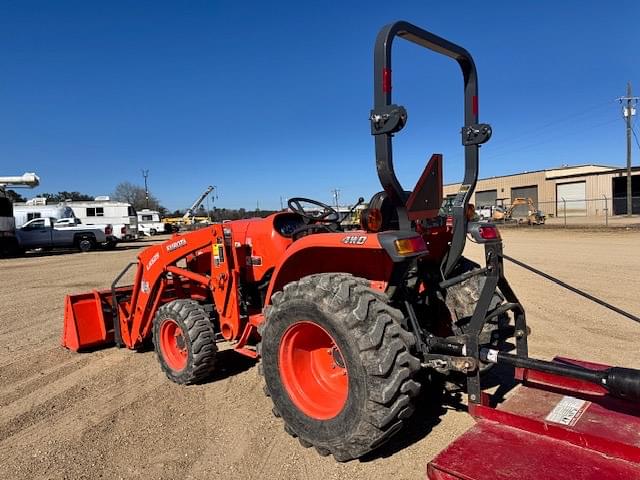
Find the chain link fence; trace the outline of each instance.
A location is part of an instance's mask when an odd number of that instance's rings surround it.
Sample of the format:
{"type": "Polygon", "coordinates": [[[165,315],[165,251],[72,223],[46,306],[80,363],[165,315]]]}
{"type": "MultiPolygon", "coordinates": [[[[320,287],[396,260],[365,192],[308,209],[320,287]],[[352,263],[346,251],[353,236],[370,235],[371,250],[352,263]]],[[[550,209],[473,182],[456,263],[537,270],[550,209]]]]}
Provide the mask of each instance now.
{"type": "MultiPolygon", "coordinates": [[[[560,198],[555,201],[538,202],[536,208],[543,213],[547,224],[570,226],[571,225],[596,225],[613,226],[628,223],[630,218],[626,216],[627,210],[627,197],[611,197],[603,195],[599,198],[571,199],[560,198]]],[[[519,205],[513,209],[513,221],[520,223],[526,223],[531,208],[526,205],[519,205]]],[[[640,196],[633,196],[632,201],[632,213],[640,216],[640,196]]],[[[509,209],[510,203],[503,206],[505,210],[509,209]]],[[[640,221],[636,217],[635,224],[640,221]]]]}

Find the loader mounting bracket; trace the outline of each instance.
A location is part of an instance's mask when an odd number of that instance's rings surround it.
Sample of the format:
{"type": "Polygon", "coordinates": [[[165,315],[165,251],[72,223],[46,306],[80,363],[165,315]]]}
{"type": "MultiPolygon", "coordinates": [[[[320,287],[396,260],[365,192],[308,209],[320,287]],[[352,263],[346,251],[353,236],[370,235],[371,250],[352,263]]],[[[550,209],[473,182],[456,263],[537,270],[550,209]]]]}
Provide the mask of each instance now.
{"type": "Polygon", "coordinates": [[[462,135],[462,144],[465,146],[479,145],[487,142],[491,138],[492,132],[492,127],[488,124],[474,124],[463,127],[461,131],[462,135]]]}
{"type": "Polygon", "coordinates": [[[373,110],[371,110],[370,118],[371,124],[371,135],[391,134],[400,131],[406,124],[408,116],[406,109],[402,106],[393,104],[391,105],[384,105],[373,110]]]}

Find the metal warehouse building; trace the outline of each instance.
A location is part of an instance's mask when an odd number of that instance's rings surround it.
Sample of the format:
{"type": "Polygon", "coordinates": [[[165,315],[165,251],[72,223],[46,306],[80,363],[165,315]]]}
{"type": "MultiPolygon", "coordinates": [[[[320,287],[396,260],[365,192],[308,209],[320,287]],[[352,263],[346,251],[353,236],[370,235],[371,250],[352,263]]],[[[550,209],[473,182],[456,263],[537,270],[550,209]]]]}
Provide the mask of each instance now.
{"type": "MultiPolygon", "coordinates": [[[[516,197],[531,198],[536,206],[550,216],[593,216],[626,214],[626,188],[627,174],[626,169],[608,166],[588,164],[589,165],[565,166],[558,168],[493,177],[479,180],[472,201],[476,206],[509,205],[516,197]]],[[[640,214],[640,167],[632,167],[632,178],[633,214],[640,214]]],[[[454,197],[461,185],[461,183],[444,185],[444,197],[454,197]]],[[[515,215],[526,215],[527,206],[516,208],[515,215]]]]}

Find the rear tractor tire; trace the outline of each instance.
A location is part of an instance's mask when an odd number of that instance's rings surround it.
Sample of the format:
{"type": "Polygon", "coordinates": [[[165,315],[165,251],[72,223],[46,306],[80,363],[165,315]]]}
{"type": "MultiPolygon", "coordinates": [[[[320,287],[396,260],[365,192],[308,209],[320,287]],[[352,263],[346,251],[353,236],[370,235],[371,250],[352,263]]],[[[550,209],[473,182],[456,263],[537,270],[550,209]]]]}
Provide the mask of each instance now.
{"type": "Polygon", "coordinates": [[[421,387],[414,377],[421,367],[420,362],[411,352],[415,339],[407,330],[402,312],[388,305],[386,295],[369,287],[369,281],[342,273],[327,273],[308,276],[287,285],[283,291],[272,295],[272,305],[265,308],[265,320],[259,329],[262,339],[259,349],[262,357],[261,370],[265,378],[265,393],[272,398],[274,416],[283,418],[285,431],[297,438],[304,447],[314,447],[322,455],[333,454],[337,461],[346,461],[361,457],[384,443],[399,430],[414,411],[414,401],[421,387]]]}
{"type": "MultiPolygon", "coordinates": [[[[474,276],[448,289],[446,299],[446,305],[450,313],[452,322],[451,326],[453,335],[460,335],[468,333],[470,322],[483,288],[485,280],[483,276],[474,276]]],[[[480,336],[480,345],[504,351],[510,349],[507,340],[499,336],[500,330],[505,328],[509,325],[510,319],[509,314],[503,313],[488,321],[484,326],[480,336]]],[[[499,307],[504,301],[501,292],[495,291],[491,299],[488,311],[490,312],[499,307]]],[[[480,267],[479,265],[463,257],[459,273],[470,271],[480,267]]],[[[480,373],[486,373],[493,367],[491,363],[480,362],[480,373]]]]}
{"type": "Polygon", "coordinates": [[[191,384],[200,383],[210,377],[214,369],[217,350],[213,326],[207,313],[197,301],[180,299],[166,304],[159,308],[153,323],[153,341],[156,354],[161,367],[169,379],[178,384],[191,384]]]}

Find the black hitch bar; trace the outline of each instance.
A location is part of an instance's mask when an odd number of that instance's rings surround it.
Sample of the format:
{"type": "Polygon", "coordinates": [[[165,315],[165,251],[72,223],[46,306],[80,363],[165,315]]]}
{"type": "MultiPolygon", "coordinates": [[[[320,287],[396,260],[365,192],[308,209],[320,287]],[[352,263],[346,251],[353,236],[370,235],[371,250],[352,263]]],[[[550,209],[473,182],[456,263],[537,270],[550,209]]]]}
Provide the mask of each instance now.
{"type": "Polygon", "coordinates": [[[570,364],[547,361],[514,355],[492,349],[483,348],[480,353],[481,360],[488,363],[500,364],[539,371],[579,380],[599,385],[607,390],[612,396],[631,401],[640,401],[640,370],[620,367],[610,367],[604,370],[593,370],[570,364]]]}

